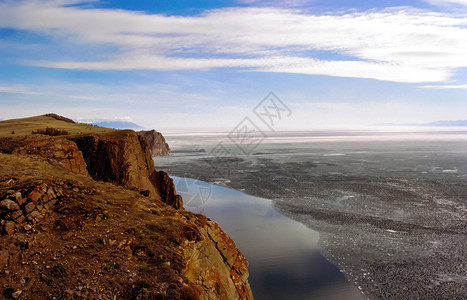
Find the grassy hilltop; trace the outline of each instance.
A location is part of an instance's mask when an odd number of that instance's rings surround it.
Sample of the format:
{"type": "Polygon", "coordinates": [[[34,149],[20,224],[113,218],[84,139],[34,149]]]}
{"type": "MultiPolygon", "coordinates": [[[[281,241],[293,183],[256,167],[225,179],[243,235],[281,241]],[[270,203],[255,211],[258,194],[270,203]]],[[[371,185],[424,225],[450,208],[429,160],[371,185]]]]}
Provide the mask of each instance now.
{"type": "Polygon", "coordinates": [[[0,122],[0,137],[10,137],[26,135],[30,134],[34,131],[41,130],[48,128],[53,128],[67,131],[70,135],[85,134],[100,134],[115,131],[115,129],[100,127],[89,124],[79,124],[70,119],[53,114],[46,114],[40,116],[18,119],[5,120],[0,122]]]}

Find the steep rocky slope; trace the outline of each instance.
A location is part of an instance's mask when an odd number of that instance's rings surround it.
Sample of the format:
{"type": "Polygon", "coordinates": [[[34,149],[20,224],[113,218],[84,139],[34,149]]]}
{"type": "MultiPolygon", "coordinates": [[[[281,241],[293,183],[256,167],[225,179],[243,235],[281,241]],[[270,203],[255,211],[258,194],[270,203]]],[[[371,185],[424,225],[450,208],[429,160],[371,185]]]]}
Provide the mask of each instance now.
{"type": "Polygon", "coordinates": [[[70,138],[76,144],[81,151],[85,160],[89,174],[93,179],[112,182],[131,188],[141,190],[147,190],[154,195],[158,195],[158,187],[154,185],[150,178],[152,174],[155,170],[153,161],[148,150],[147,143],[132,130],[126,130],[108,134],[79,136],[70,138]]]}
{"type": "Polygon", "coordinates": [[[105,133],[55,137],[41,136],[24,136],[0,140],[0,186],[0,287],[5,297],[27,299],[73,298],[130,299],[253,299],[248,280],[247,263],[230,238],[213,222],[200,215],[184,211],[181,196],[176,194],[172,179],[165,172],[156,172],[146,140],[132,131],[113,131],[105,133]]]}
{"type": "Polygon", "coordinates": [[[152,156],[166,156],[170,155],[170,148],[165,139],[163,135],[159,132],[155,130],[151,130],[149,131],[138,131],[137,133],[142,136],[144,136],[146,140],[149,145],[152,156]]]}

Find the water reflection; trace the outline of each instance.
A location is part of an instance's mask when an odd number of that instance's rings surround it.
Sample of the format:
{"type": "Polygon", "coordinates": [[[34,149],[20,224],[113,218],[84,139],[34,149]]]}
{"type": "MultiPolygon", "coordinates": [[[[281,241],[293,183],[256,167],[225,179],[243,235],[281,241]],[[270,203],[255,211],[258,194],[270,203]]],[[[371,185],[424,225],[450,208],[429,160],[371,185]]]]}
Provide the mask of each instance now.
{"type": "Polygon", "coordinates": [[[278,213],[275,209],[271,200],[251,196],[235,190],[213,185],[197,180],[173,177],[175,182],[178,193],[182,195],[187,210],[203,214],[215,221],[233,238],[237,246],[249,261],[250,281],[255,299],[362,299],[361,295],[357,289],[347,281],[339,269],[322,257],[318,250],[319,234],[303,225],[278,213]]]}

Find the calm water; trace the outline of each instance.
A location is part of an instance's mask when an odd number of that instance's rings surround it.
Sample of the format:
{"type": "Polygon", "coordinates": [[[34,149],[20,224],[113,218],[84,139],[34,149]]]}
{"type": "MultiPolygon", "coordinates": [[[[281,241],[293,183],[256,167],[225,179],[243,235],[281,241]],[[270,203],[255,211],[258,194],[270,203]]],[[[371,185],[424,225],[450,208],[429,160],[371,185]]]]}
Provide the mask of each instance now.
{"type": "Polygon", "coordinates": [[[357,289],[347,281],[340,270],[324,258],[317,249],[319,234],[303,225],[278,213],[270,200],[251,196],[235,190],[210,184],[197,180],[177,177],[173,177],[178,191],[184,199],[185,208],[191,211],[204,214],[221,225],[224,230],[233,238],[237,246],[249,261],[250,283],[256,299],[362,299],[361,295],[357,289]]]}

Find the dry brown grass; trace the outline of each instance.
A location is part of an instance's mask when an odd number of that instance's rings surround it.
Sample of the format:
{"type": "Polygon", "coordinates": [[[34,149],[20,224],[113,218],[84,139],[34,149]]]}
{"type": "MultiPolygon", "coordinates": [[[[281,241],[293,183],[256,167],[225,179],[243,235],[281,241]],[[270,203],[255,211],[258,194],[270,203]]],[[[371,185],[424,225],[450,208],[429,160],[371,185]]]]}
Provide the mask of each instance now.
{"type": "Polygon", "coordinates": [[[0,137],[8,137],[32,134],[33,131],[42,130],[48,127],[66,131],[73,135],[94,133],[95,134],[108,133],[116,130],[112,129],[95,126],[88,124],[79,124],[66,121],[66,118],[54,117],[48,114],[49,115],[44,115],[27,118],[6,120],[4,121],[0,121],[0,137]]]}
{"type": "Polygon", "coordinates": [[[20,241],[28,241],[28,248],[19,251],[10,258],[9,276],[0,276],[1,294],[7,289],[22,290],[24,298],[41,299],[98,298],[100,294],[105,299],[134,299],[139,296],[145,299],[197,299],[196,290],[182,284],[180,275],[185,263],[182,254],[184,244],[199,237],[198,226],[205,224],[206,218],[189,212],[177,211],[161,202],[141,195],[137,192],[109,183],[94,181],[89,177],[72,173],[44,162],[7,154],[0,154],[0,197],[9,189],[22,189],[41,183],[62,188],[65,196],[42,221],[34,226],[34,231],[17,233],[13,236],[0,236],[3,248],[16,249],[14,245],[20,241]],[[7,179],[16,179],[14,184],[6,184],[7,179]]]}

